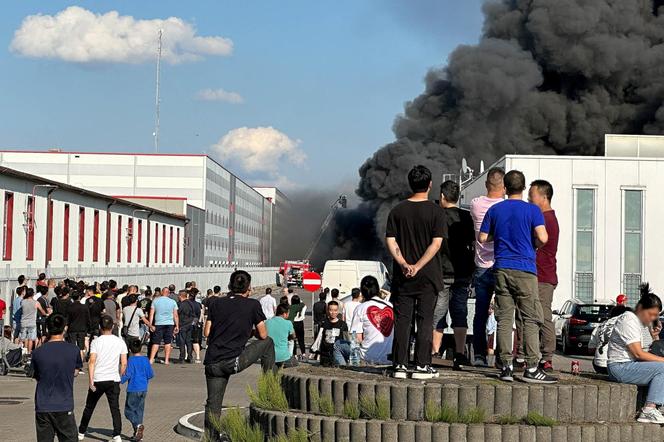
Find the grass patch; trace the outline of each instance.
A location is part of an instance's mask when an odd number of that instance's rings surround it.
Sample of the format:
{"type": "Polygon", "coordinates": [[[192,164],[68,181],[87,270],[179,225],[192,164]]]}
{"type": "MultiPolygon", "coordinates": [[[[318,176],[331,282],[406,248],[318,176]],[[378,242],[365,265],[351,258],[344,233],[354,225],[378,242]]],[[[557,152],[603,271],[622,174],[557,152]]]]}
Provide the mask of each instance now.
{"type": "Polygon", "coordinates": [[[329,395],[319,398],[318,406],[320,413],[326,416],[331,416],[335,413],[335,408],[334,403],[331,397],[329,395]]]}
{"type": "Polygon", "coordinates": [[[343,416],[349,419],[355,420],[359,419],[361,414],[359,405],[355,402],[347,400],[344,403],[343,412],[343,416]]]}
{"type": "Polygon", "coordinates": [[[524,417],[523,422],[528,425],[537,426],[546,426],[551,427],[557,425],[558,422],[554,419],[544,416],[536,412],[531,411],[524,417]]]}
{"type": "Polygon", "coordinates": [[[309,433],[304,429],[293,430],[289,431],[287,435],[282,434],[268,439],[268,442],[309,442],[309,433]]]}
{"type": "MultiPolygon", "coordinates": [[[[237,408],[232,408],[219,418],[212,416],[212,425],[222,433],[226,434],[233,442],[264,442],[264,436],[261,428],[257,425],[250,425],[248,420],[243,412],[237,408]]],[[[202,440],[206,441],[210,441],[214,440],[207,433],[202,440]]]]}
{"type": "Polygon", "coordinates": [[[391,416],[389,399],[383,396],[380,396],[375,398],[365,397],[360,398],[359,410],[361,416],[367,419],[388,420],[391,416]]]}
{"type": "Polygon", "coordinates": [[[465,413],[459,416],[461,423],[470,424],[474,424],[483,423],[485,420],[485,410],[476,407],[469,410],[465,413]]]}
{"type": "Polygon", "coordinates": [[[523,422],[523,419],[516,416],[510,415],[502,415],[496,417],[495,422],[500,425],[517,425],[523,422]]]}
{"type": "Polygon", "coordinates": [[[432,402],[426,403],[425,412],[425,419],[430,422],[457,423],[472,424],[485,422],[486,415],[484,410],[479,408],[473,408],[464,414],[460,414],[452,407],[445,405],[439,405],[432,402]]]}
{"type": "Polygon", "coordinates": [[[257,390],[255,393],[251,386],[247,386],[247,393],[252,404],[259,408],[283,412],[289,409],[288,401],[282,387],[281,378],[281,373],[274,373],[269,371],[260,375],[257,382],[257,390]]]}

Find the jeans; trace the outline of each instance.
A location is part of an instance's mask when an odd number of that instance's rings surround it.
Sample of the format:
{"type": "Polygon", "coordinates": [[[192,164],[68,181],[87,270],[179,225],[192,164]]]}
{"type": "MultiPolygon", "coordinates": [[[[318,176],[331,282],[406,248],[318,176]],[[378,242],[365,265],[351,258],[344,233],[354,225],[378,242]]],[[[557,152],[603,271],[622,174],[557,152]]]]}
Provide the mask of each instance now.
{"type": "Polygon", "coordinates": [[[468,308],[467,306],[470,286],[470,281],[462,278],[445,278],[443,282],[443,290],[438,293],[433,319],[434,329],[441,332],[445,329],[448,310],[451,317],[451,328],[468,328],[467,320],[468,308]]]}
{"type": "Polygon", "coordinates": [[[39,412],[35,413],[36,432],[38,442],[53,442],[56,436],[59,442],[69,442],[77,440],[77,431],[75,419],[73,411],[71,412],[39,412]]]}
{"type": "Polygon", "coordinates": [[[135,430],[138,425],[143,424],[143,417],[147,392],[127,392],[124,412],[125,416],[132,424],[135,430]]]}
{"type": "Polygon", "coordinates": [[[492,268],[478,268],[474,271],[473,282],[475,290],[475,313],[473,321],[473,346],[475,356],[481,356],[486,357],[488,344],[487,342],[486,329],[487,322],[489,315],[489,308],[492,296],[495,289],[495,277],[492,268]]]}
{"type": "Polygon", "coordinates": [[[610,363],[607,368],[611,378],[621,383],[632,384],[642,386],[649,385],[646,403],[653,403],[659,405],[664,405],[664,362],[621,362],[619,363],[610,363]]]}
{"type": "Polygon", "coordinates": [[[414,313],[416,321],[415,363],[420,366],[431,365],[432,332],[433,326],[433,313],[437,296],[437,291],[433,285],[427,285],[420,293],[409,295],[392,294],[395,318],[393,345],[393,365],[409,365],[411,327],[414,313]]]}
{"type": "Polygon", "coordinates": [[[179,361],[185,361],[185,348],[186,350],[186,355],[189,360],[193,359],[192,358],[193,350],[193,325],[188,325],[181,328],[177,336],[178,345],[179,347],[179,361]]]}
{"type": "Polygon", "coordinates": [[[205,372],[207,388],[207,399],[205,407],[205,416],[204,421],[205,431],[211,441],[220,440],[219,430],[213,425],[220,419],[224,395],[230,376],[242,371],[260,359],[263,372],[271,370],[276,370],[274,346],[272,339],[268,337],[264,340],[256,340],[247,345],[238,357],[205,365],[205,372]]]}
{"type": "Polygon", "coordinates": [[[94,392],[89,389],[87,395],[86,402],[79,428],[79,433],[85,434],[89,423],[98,401],[102,396],[106,395],[112,417],[113,427],[113,437],[121,435],[122,425],[122,421],[119,406],[120,383],[112,381],[94,382],[95,388],[94,392]]]}
{"type": "Polygon", "coordinates": [[[350,358],[350,341],[344,340],[337,340],[334,345],[334,359],[336,364],[340,366],[346,366],[350,358]]]}
{"type": "Polygon", "coordinates": [[[528,367],[534,367],[540,360],[540,345],[539,334],[542,321],[542,311],[538,293],[538,282],[535,274],[511,269],[496,269],[495,273],[496,283],[495,289],[496,293],[495,299],[496,303],[495,313],[497,322],[497,345],[501,362],[506,366],[511,365],[513,352],[512,339],[515,312],[518,308],[523,326],[523,333],[522,337],[525,357],[528,367]]]}

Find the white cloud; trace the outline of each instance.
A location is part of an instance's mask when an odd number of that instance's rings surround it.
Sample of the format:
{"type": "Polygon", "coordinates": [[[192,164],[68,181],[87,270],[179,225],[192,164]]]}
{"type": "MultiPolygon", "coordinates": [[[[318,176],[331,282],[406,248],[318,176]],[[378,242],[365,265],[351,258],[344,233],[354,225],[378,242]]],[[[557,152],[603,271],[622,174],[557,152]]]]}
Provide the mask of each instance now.
{"type": "Polygon", "coordinates": [[[218,101],[230,103],[235,104],[240,104],[244,102],[243,97],[239,93],[235,92],[230,92],[223,89],[208,89],[210,88],[199,91],[196,95],[197,99],[204,101],[218,101]]]}
{"type": "Polygon", "coordinates": [[[217,36],[202,37],[197,35],[197,31],[193,25],[177,17],[145,20],[135,18],[131,16],[121,16],[116,10],[100,15],[77,6],[71,6],[53,15],[28,15],[15,32],[10,48],[13,52],[27,57],[60,59],[68,62],[85,63],[139,63],[153,61],[156,55],[158,29],[163,29],[162,60],[172,64],[201,60],[205,56],[227,56],[233,52],[233,42],[229,39],[217,36]]]}
{"type": "Polygon", "coordinates": [[[230,131],[220,139],[218,143],[212,146],[212,150],[223,160],[230,160],[236,162],[248,173],[261,172],[268,173],[270,177],[276,178],[284,174],[279,174],[280,169],[287,163],[297,166],[303,166],[307,158],[305,153],[299,147],[301,141],[292,139],[285,134],[272,127],[260,127],[252,128],[242,127],[230,131]]]}

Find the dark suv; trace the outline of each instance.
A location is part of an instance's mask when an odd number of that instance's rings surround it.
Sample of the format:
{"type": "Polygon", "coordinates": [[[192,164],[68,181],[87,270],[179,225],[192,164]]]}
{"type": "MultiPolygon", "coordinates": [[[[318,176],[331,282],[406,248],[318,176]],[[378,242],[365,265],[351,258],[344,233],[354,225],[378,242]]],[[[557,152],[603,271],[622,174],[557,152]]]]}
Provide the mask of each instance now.
{"type": "Polygon", "coordinates": [[[564,354],[569,354],[574,351],[585,350],[587,353],[587,348],[593,329],[600,323],[609,318],[611,309],[615,306],[612,302],[608,302],[584,303],[576,299],[572,299],[565,302],[562,308],[553,312],[557,343],[561,345],[564,354]]]}

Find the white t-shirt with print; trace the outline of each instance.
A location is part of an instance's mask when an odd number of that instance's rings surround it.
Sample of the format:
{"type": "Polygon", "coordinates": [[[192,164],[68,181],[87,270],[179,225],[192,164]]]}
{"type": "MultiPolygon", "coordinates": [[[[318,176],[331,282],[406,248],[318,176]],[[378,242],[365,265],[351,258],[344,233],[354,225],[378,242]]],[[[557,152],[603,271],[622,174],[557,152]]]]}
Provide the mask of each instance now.
{"type": "Polygon", "coordinates": [[[392,346],[395,318],[392,304],[388,301],[374,299],[361,303],[355,310],[353,318],[351,323],[350,332],[363,333],[363,338],[360,348],[361,357],[366,362],[372,364],[389,364],[387,357],[392,351],[392,346]]]}
{"type": "Polygon", "coordinates": [[[616,322],[610,337],[607,354],[608,356],[608,364],[615,363],[636,361],[627,347],[629,344],[638,343],[643,346],[644,329],[647,329],[633,312],[625,312],[620,316],[616,322]]]}
{"type": "Polygon", "coordinates": [[[94,374],[94,382],[110,381],[119,382],[121,380],[119,371],[120,357],[123,353],[125,356],[128,352],[124,340],[114,335],[101,335],[93,340],[90,347],[90,354],[96,354],[96,360],[94,374]]]}

